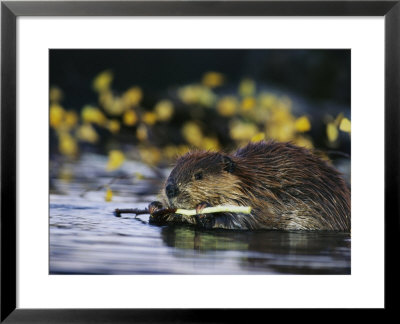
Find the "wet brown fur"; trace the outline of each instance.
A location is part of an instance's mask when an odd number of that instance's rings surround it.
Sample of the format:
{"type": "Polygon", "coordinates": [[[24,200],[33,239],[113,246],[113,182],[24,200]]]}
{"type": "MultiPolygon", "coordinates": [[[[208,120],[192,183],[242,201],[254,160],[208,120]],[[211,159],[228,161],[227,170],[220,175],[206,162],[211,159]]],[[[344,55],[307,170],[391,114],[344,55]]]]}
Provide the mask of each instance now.
{"type": "MultiPolygon", "coordinates": [[[[179,158],[166,183],[174,182],[180,191],[176,197],[168,198],[163,190],[163,205],[176,208],[194,209],[199,204],[205,202],[213,206],[224,204],[246,206],[252,206],[252,214],[237,214],[221,213],[209,215],[204,227],[213,228],[244,229],[314,230],[350,231],[350,193],[340,173],[332,166],[308,150],[288,143],[269,142],[251,143],[232,154],[227,154],[216,152],[191,152],[179,158]],[[202,171],[202,180],[195,180],[195,174],[202,171]]],[[[194,217],[171,217],[167,220],[174,222],[198,223],[194,217]]]]}

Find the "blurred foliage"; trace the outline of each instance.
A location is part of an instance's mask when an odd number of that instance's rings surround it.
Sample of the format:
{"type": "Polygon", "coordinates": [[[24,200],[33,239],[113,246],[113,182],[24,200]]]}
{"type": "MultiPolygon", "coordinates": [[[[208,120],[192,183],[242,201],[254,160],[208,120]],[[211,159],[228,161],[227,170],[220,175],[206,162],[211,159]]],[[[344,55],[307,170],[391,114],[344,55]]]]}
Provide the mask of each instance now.
{"type": "MultiPolygon", "coordinates": [[[[273,139],[279,141],[291,141],[298,145],[313,149],[314,141],[310,133],[312,127],[312,116],[305,114],[296,116],[293,112],[293,102],[289,96],[266,91],[258,87],[256,81],[249,78],[243,78],[236,86],[236,91],[217,91],[226,83],[226,77],[221,73],[211,71],[203,74],[199,82],[180,86],[169,92],[167,96],[154,100],[155,95],[149,94],[151,100],[145,101],[146,95],[139,85],[134,85],[119,93],[112,88],[114,76],[111,70],[106,70],[93,77],[92,88],[97,94],[98,100],[97,104],[86,104],[78,111],[64,108],[62,102],[66,94],[58,87],[52,86],[50,90],[50,126],[57,139],[58,153],[70,158],[77,158],[87,145],[104,149],[108,141],[114,138],[114,144],[118,149],[108,149],[109,161],[106,167],[109,171],[119,169],[125,158],[125,154],[132,155],[122,149],[123,144],[128,144],[137,149],[137,157],[149,165],[157,165],[163,161],[170,161],[193,148],[208,150],[231,149],[249,142],[273,139]]],[[[337,116],[327,115],[325,119],[326,135],[327,140],[334,148],[341,132],[351,134],[351,121],[341,113],[337,116]]]]}

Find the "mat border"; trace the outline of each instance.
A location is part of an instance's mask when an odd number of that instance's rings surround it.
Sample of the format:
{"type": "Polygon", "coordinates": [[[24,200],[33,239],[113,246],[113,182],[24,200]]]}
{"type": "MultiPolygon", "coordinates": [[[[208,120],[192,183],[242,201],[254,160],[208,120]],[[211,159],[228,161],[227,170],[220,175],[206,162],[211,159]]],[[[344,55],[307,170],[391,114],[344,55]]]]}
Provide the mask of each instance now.
{"type": "Polygon", "coordinates": [[[391,1],[239,1],[183,1],[1,1],[1,243],[1,262],[0,321],[7,323],[84,323],[93,322],[110,323],[179,322],[188,323],[211,322],[235,322],[242,316],[266,316],[265,312],[273,310],[215,309],[49,309],[16,309],[16,118],[16,20],[18,16],[383,16],[385,20],[385,213],[385,310],[393,309],[395,303],[388,297],[395,286],[394,281],[398,281],[395,271],[396,267],[389,267],[388,263],[396,254],[390,254],[389,247],[394,246],[399,233],[399,212],[400,208],[399,181],[399,163],[400,147],[399,143],[400,63],[400,0],[391,1]]]}

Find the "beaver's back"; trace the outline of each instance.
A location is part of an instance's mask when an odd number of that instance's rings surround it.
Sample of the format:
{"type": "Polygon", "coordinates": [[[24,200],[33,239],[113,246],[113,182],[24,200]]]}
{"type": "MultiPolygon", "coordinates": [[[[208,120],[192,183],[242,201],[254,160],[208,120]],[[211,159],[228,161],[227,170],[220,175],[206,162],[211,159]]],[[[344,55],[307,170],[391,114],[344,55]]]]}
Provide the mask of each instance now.
{"type": "Polygon", "coordinates": [[[350,193],[340,173],[332,166],[306,149],[298,147],[289,143],[263,142],[250,144],[234,153],[232,157],[235,162],[235,175],[240,178],[243,192],[254,211],[254,228],[293,229],[350,231],[350,193]]]}

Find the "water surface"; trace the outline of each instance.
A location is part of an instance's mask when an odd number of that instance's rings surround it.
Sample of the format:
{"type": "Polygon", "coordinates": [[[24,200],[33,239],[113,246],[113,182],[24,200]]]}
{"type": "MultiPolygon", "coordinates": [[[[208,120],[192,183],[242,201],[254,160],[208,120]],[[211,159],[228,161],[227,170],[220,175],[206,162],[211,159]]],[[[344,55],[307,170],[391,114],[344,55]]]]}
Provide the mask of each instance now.
{"type": "Polygon", "coordinates": [[[114,208],[144,208],[153,200],[160,184],[160,178],[167,170],[156,173],[144,165],[137,162],[126,162],[121,170],[111,173],[105,171],[106,157],[91,154],[83,156],[78,162],[68,164],[51,161],[50,220],[50,273],[55,274],[350,274],[350,235],[345,233],[313,232],[253,231],[203,230],[187,226],[157,226],[148,224],[148,215],[137,216],[125,214],[116,218],[113,213],[114,208]],[[112,202],[105,202],[105,187],[108,183],[113,192],[112,202]]]}

